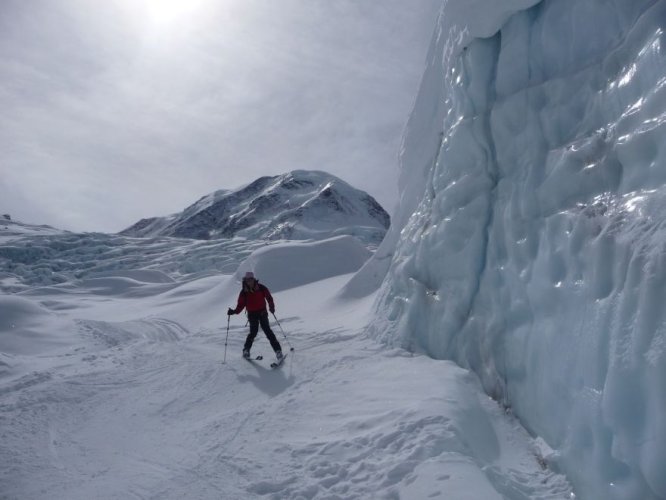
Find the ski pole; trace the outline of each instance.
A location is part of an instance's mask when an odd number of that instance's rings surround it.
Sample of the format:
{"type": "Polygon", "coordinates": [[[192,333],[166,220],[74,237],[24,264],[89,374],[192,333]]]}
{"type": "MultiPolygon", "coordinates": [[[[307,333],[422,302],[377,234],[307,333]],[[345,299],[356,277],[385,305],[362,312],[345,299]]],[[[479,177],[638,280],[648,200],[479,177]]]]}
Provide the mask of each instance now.
{"type": "Polygon", "coordinates": [[[294,348],[290,343],[279,321],[273,312],[272,314],[282,333],[285,338],[285,340],[289,346],[290,347],[290,351],[294,351],[294,348]]]}
{"type": "Polygon", "coordinates": [[[227,347],[229,331],[230,317],[230,315],[228,315],[228,319],[226,335],[225,342],[225,347],[223,363],[226,363],[226,359],[227,347]]]}

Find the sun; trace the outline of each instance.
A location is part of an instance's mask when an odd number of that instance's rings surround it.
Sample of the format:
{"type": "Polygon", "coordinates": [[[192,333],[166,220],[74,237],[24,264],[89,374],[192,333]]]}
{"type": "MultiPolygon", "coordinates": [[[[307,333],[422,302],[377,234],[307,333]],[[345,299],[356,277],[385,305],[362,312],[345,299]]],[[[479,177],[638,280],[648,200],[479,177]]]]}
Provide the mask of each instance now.
{"type": "Polygon", "coordinates": [[[136,3],[141,4],[141,9],[147,21],[155,27],[160,28],[170,27],[182,21],[186,21],[201,10],[204,0],[141,0],[136,3]]]}

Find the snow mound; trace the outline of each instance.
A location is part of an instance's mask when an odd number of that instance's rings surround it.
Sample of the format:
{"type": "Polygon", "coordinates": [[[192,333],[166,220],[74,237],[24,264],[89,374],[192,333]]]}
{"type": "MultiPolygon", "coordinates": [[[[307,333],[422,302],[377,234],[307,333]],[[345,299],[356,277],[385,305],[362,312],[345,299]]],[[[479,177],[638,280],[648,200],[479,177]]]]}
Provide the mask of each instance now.
{"type": "Polygon", "coordinates": [[[80,280],[76,284],[79,288],[88,290],[92,293],[99,295],[132,296],[151,295],[175,286],[175,284],[170,284],[166,285],[162,284],[155,285],[142,282],[134,279],[123,277],[107,276],[109,277],[92,278],[80,280]]]}
{"type": "Polygon", "coordinates": [[[268,246],[255,251],[241,264],[235,274],[236,278],[240,280],[246,271],[252,271],[258,279],[269,287],[271,291],[279,291],[303,285],[335,276],[356,272],[373,254],[355,238],[350,236],[341,236],[317,242],[304,243],[296,242],[280,243],[268,246]]]}
{"type": "Polygon", "coordinates": [[[87,289],[96,294],[101,295],[111,295],[133,297],[149,295],[159,293],[175,287],[179,284],[164,273],[159,271],[145,270],[127,270],[125,271],[109,271],[101,273],[97,273],[88,278],[77,281],[75,285],[81,288],[87,289]]]}
{"type": "Polygon", "coordinates": [[[90,274],[90,278],[103,278],[108,277],[123,278],[127,278],[135,281],[144,283],[161,284],[175,283],[175,280],[162,271],[146,269],[130,269],[126,270],[109,271],[90,274]]]}
{"type": "Polygon", "coordinates": [[[10,329],[16,328],[35,323],[40,317],[51,314],[48,310],[40,306],[36,303],[18,296],[0,296],[0,331],[6,331],[10,329]]]}
{"type": "Polygon", "coordinates": [[[52,312],[31,300],[17,296],[0,296],[0,352],[12,355],[39,354],[58,346],[62,345],[62,341],[55,334],[54,327],[57,323],[52,312]],[[46,324],[50,324],[50,328],[45,328],[46,324]]]}

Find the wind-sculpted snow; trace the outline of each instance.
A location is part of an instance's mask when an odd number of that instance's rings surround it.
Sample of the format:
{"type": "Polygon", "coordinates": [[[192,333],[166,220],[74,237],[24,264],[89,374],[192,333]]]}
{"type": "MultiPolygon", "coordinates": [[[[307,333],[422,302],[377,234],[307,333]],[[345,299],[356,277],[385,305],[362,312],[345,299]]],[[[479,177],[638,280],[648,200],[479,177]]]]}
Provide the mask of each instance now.
{"type": "Polygon", "coordinates": [[[663,215],[666,211],[666,68],[665,57],[666,2],[649,0],[546,0],[523,11],[535,2],[503,2],[500,13],[493,2],[447,2],[430,52],[427,70],[404,141],[401,208],[376,258],[392,258],[379,305],[383,318],[375,329],[377,336],[475,369],[488,392],[512,408],[526,426],[555,450],[548,462],[569,474],[583,499],[666,499],[666,308],[666,228],[663,215]]]}

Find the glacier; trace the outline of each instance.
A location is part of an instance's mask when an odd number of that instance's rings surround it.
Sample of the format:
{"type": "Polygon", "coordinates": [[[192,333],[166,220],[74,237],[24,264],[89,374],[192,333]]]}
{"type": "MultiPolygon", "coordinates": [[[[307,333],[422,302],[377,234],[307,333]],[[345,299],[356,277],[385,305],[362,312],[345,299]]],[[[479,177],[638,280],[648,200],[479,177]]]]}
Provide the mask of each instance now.
{"type": "Polygon", "coordinates": [[[448,0],[443,6],[426,62],[425,74],[404,135],[401,153],[400,200],[385,241],[346,291],[362,296],[364,281],[383,280],[376,304],[378,318],[371,328],[378,339],[441,359],[449,359],[477,372],[485,390],[519,418],[531,434],[544,440],[553,451],[545,458],[550,466],[566,473],[583,499],[666,499],[666,350],[666,232],[663,215],[666,211],[666,69],[665,58],[666,2],[651,0],[562,0],[524,1],[448,0]]]}

